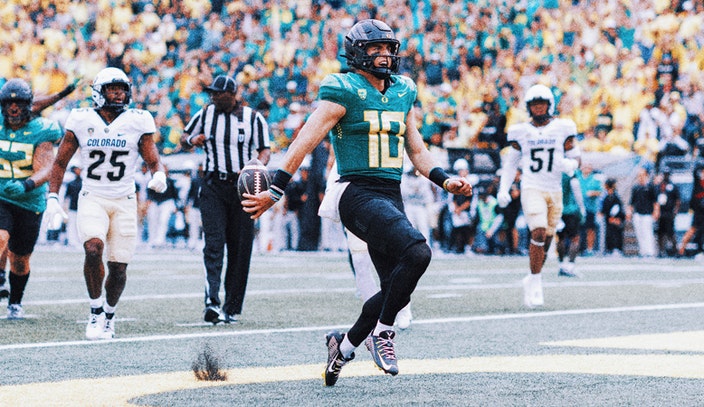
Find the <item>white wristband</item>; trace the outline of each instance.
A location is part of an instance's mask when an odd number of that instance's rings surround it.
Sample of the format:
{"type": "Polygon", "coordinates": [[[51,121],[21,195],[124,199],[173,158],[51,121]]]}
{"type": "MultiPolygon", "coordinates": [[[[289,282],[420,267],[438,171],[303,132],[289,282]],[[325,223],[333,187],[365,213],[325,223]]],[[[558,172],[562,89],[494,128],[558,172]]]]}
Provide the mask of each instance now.
{"type": "Polygon", "coordinates": [[[58,201],[59,196],[58,195],[57,193],[49,193],[47,199],[56,199],[58,201]]]}

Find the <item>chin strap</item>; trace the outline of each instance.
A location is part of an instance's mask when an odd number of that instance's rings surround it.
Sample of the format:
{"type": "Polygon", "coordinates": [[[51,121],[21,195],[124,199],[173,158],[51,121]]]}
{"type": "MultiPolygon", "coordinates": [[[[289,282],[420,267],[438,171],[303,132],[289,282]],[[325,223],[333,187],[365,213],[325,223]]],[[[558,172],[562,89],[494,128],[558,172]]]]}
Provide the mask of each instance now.
{"type": "Polygon", "coordinates": [[[532,116],[533,121],[536,125],[541,126],[542,126],[548,123],[552,117],[550,114],[546,114],[542,115],[532,116]]]}

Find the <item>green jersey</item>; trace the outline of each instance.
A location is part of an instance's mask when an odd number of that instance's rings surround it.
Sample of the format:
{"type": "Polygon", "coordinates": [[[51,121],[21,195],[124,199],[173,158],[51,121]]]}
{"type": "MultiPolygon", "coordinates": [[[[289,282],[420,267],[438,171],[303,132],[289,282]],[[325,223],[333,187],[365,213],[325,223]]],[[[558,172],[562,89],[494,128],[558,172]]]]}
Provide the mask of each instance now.
{"type": "Polygon", "coordinates": [[[341,105],[346,108],[346,114],[332,129],[330,136],[341,177],[349,175],[384,178],[400,181],[402,176],[406,122],[407,117],[416,98],[417,88],[410,78],[398,75],[391,75],[389,88],[383,93],[374,88],[363,76],[357,73],[332,74],[325,77],[321,84],[319,94],[321,99],[341,105]]]}
{"type": "MultiPolygon", "coordinates": [[[[4,184],[12,180],[23,180],[31,176],[34,172],[33,164],[34,152],[38,145],[45,142],[53,143],[61,138],[62,132],[57,123],[40,117],[32,119],[24,126],[18,130],[14,130],[4,125],[4,119],[0,115],[0,191],[2,191],[4,184]]],[[[0,194],[0,199],[33,212],[43,212],[46,207],[46,183],[31,191],[14,198],[9,198],[0,194]]]]}

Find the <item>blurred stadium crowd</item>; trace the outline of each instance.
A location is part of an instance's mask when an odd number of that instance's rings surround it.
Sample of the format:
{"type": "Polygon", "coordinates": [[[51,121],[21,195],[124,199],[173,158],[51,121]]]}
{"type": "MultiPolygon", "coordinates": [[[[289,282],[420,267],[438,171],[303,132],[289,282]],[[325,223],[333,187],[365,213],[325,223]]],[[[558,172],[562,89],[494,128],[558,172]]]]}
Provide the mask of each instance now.
{"type": "MultiPolygon", "coordinates": [[[[402,73],[411,76],[419,86],[418,109],[422,116],[422,134],[437,145],[464,148],[502,148],[502,126],[525,119],[522,97],[528,85],[538,82],[550,86],[559,100],[559,112],[575,120],[584,143],[583,150],[618,153],[634,151],[655,161],[659,151],[696,155],[704,108],[703,77],[704,59],[704,3],[699,0],[615,0],[581,1],[537,0],[525,1],[485,0],[471,1],[367,0],[359,2],[302,0],[180,1],[99,0],[95,2],[11,0],[0,6],[0,78],[20,77],[29,80],[36,94],[57,93],[78,76],[90,81],[101,68],[114,65],[126,71],[134,84],[134,104],[153,112],[161,131],[160,148],[165,155],[176,152],[183,123],[208,100],[202,88],[215,75],[226,73],[240,79],[245,102],[266,112],[278,147],[284,149],[317,96],[317,84],[326,73],[346,70],[344,58],[340,58],[342,37],[357,19],[372,17],[387,21],[402,41],[402,73]]],[[[68,107],[91,105],[87,85],[45,114],[61,119],[68,107]]]]}

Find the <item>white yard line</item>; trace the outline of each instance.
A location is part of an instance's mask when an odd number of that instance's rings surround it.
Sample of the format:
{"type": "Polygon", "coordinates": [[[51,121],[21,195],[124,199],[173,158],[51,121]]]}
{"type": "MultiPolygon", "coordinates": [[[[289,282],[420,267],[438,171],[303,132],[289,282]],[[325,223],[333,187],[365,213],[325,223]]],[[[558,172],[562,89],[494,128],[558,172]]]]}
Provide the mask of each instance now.
{"type": "MultiPolygon", "coordinates": [[[[0,351],[9,350],[47,348],[75,346],[110,345],[112,344],[182,340],[217,337],[243,336],[282,333],[326,331],[333,329],[345,329],[350,325],[336,325],[334,326],[315,326],[291,328],[210,332],[210,333],[157,335],[127,338],[119,338],[108,341],[89,341],[85,340],[77,341],[31,343],[4,345],[0,346],[0,351]]],[[[681,309],[704,308],[704,302],[698,303],[648,305],[639,306],[553,311],[477,316],[428,319],[424,320],[414,320],[412,324],[434,324],[461,323],[481,321],[538,318],[572,315],[598,314],[632,312],[677,310],[681,309]]]]}
{"type": "MultiPolygon", "coordinates": [[[[704,284],[704,278],[694,278],[696,279],[641,280],[619,281],[608,280],[602,281],[565,280],[557,282],[543,281],[543,287],[618,287],[641,286],[666,287],[677,287],[685,285],[704,284]]],[[[451,279],[447,285],[421,285],[416,288],[416,292],[422,291],[427,292],[442,291],[445,295],[448,290],[454,292],[461,291],[520,288],[522,284],[520,280],[502,283],[486,283],[476,282],[469,284],[460,284],[468,282],[467,278],[463,277],[455,280],[451,279]]],[[[247,291],[247,296],[264,296],[302,294],[338,293],[352,293],[356,291],[354,287],[326,288],[319,288],[264,289],[247,291]]],[[[156,294],[142,295],[126,295],[121,297],[120,301],[135,301],[199,298],[204,295],[200,291],[191,293],[156,294]]],[[[87,297],[79,298],[36,300],[23,301],[23,305],[65,305],[87,303],[87,297]]]]}

